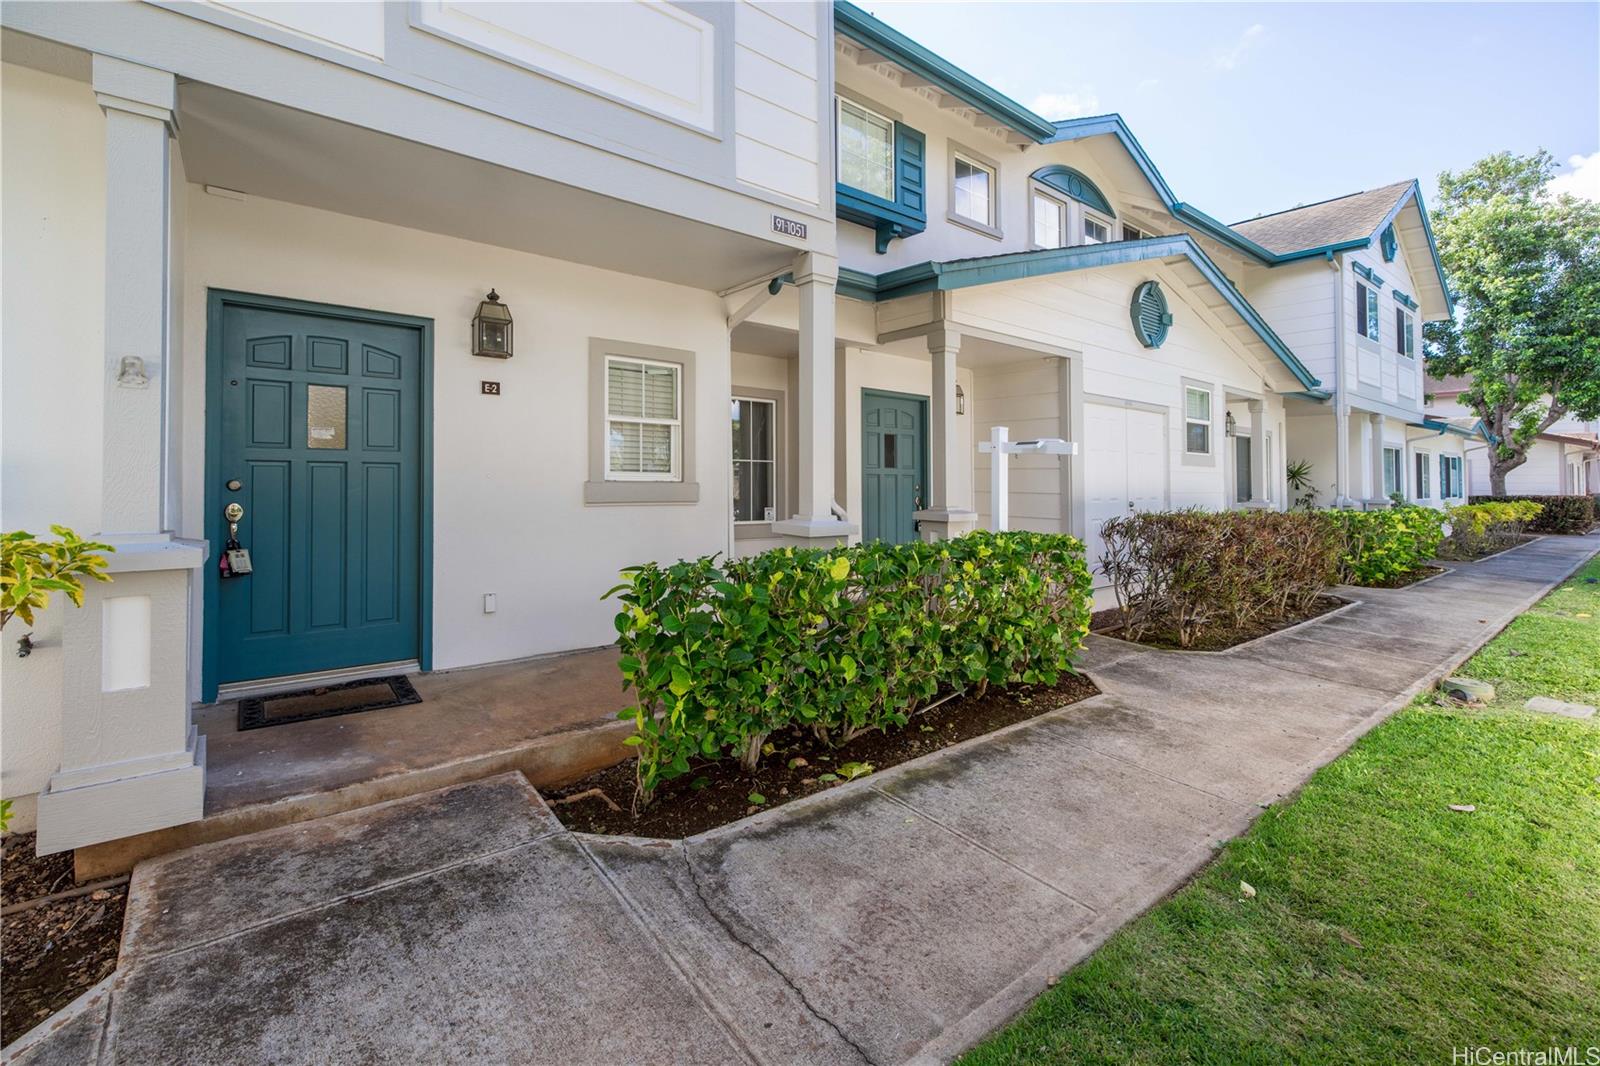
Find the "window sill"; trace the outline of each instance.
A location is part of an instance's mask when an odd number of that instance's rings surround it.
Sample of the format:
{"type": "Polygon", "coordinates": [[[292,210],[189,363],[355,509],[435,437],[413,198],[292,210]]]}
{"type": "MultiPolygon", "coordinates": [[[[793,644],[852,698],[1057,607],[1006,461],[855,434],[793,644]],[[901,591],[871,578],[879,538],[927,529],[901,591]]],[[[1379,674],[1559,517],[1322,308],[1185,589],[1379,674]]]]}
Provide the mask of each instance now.
{"type": "Polygon", "coordinates": [[[584,503],[588,505],[629,504],[693,504],[699,501],[699,485],[695,482],[603,481],[589,481],[584,484],[584,503]]]}
{"type": "Polygon", "coordinates": [[[1000,229],[968,218],[952,211],[947,213],[946,220],[951,223],[979,234],[997,240],[1004,240],[1004,235],[1000,229]]]}

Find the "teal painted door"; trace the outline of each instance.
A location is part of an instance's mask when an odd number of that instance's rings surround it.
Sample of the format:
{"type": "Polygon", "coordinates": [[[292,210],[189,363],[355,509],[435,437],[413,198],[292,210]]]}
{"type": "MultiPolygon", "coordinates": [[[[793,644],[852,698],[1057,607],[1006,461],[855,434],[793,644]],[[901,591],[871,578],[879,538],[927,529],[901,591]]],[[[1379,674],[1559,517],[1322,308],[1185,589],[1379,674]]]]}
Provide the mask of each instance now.
{"type": "MultiPolygon", "coordinates": [[[[237,539],[250,552],[253,573],[217,581],[218,682],[224,683],[418,658],[420,649],[421,485],[420,416],[422,341],[417,329],[299,311],[225,305],[219,322],[221,391],[217,478],[210,499],[244,506],[237,539]]],[[[221,542],[213,544],[213,566],[221,551],[221,542]]]]}
{"type": "Polygon", "coordinates": [[[926,443],[925,401],[911,397],[869,392],[863,393],[862,438],[863,474],[863,540],[902,543],[918,538],[913,513],[923,507],[926,443]]]}

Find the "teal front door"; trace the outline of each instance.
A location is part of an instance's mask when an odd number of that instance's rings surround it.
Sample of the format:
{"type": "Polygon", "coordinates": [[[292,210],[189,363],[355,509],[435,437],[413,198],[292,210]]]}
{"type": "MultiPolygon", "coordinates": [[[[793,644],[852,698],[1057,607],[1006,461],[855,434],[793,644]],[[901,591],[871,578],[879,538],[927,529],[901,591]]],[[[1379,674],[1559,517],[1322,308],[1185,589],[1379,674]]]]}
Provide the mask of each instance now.
{"type": "Polygon", "coordinates": [[[310,305],[212,293],[210,308],[211,342],[207,505],[212,558],[208,603],[207,689],[226,683],[417,659],[422,653],[422,400],[426,330],[415,325],[310,305]],[[224,509],[235,502],[243,508],[236,539],[249,554],[251,573],[222,578],[218,564],[228,535],[224,509]]]}
{"type": "Polygon", "coordinates": [[[903,543],[918,538],[914,513],[924,506],[926,450],[926,399],[898,394],[864,391],[862,421],[863,495],[862,527],[864,540],[903,543]]]}

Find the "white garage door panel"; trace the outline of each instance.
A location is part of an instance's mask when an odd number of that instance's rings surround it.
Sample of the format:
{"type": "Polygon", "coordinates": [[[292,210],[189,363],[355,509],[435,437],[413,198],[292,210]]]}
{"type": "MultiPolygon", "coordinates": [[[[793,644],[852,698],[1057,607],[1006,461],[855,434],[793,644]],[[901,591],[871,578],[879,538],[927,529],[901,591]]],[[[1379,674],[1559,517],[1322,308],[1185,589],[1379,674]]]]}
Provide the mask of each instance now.
{"type": "Polygon", "coordinates": [[[1156,412],[1097,404],[1085,404],[1085,475],[1087,558],[1100,584],[1099,560],[1104,548],[1099,532],[1105,520],[1132,512],[1162,509],[1166,504],[1167,456],[1166,415],[1156,412]]]}

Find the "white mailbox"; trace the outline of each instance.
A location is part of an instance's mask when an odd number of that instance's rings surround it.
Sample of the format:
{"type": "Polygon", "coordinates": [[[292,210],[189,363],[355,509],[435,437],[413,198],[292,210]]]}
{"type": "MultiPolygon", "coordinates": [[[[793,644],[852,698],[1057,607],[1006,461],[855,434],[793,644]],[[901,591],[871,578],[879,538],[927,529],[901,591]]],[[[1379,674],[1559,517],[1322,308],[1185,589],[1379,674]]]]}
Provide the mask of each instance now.
{"type": "Polygon", "coordinates": [[[978,443],[978,451],[991,456],[991,491],[993,528],[998,532],[1009,529],[1009,507],[1008,456],[1014,454],[1035,454],[1072,455],[1077,453],[1077,443],[1057,438],[1012,441],[1008,440],[1008,426],[994,426],[991,431],[990,440],[978,443]]]}

